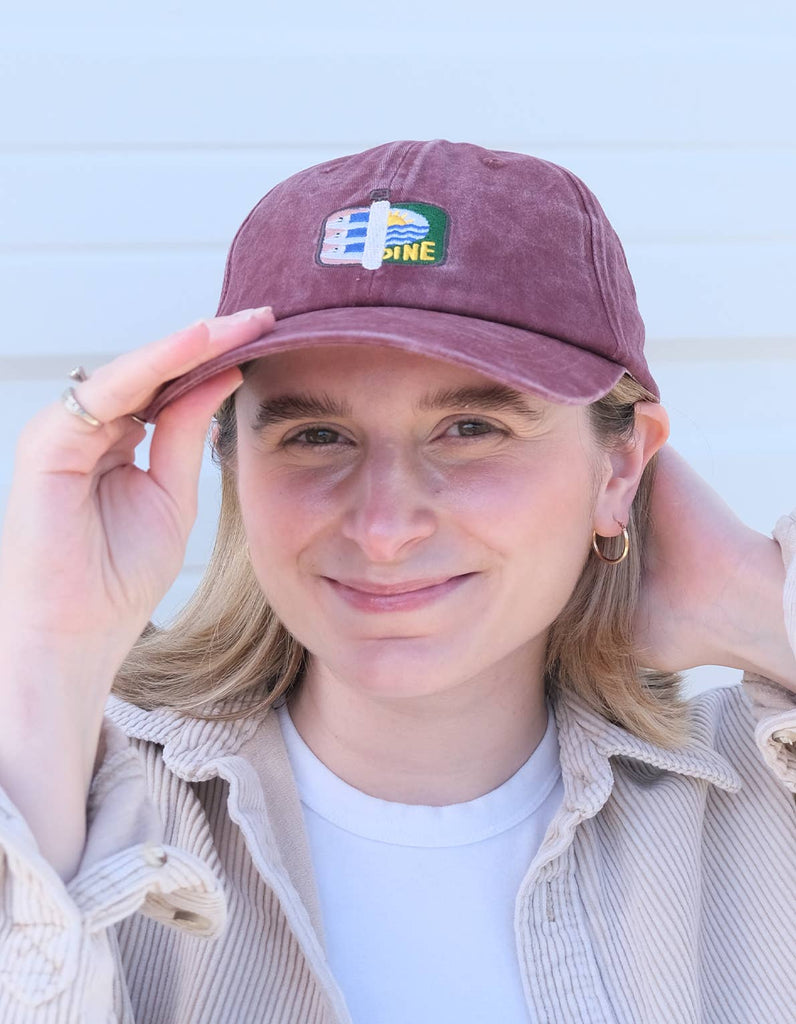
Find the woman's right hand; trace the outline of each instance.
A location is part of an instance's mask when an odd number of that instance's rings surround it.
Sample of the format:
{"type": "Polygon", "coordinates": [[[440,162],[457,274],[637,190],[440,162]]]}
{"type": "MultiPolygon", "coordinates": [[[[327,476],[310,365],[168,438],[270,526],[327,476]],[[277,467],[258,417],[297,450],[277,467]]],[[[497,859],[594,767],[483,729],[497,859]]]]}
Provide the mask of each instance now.
{"type": "Polygon", "coordinates": [[[103,710],[115,673],[181,568],[190,530],[195,518],[199,472],[209,423],[215,410],[243,379],[238,368],[226,370],[182,396],[160,413],[152,435],[148,471],[134,466],[134,454],[146,431],[131,416],[147,406],[161,385],[225,351],[262,335],[274,324],[270,310],[205,320],[115,359],[75,386],[75,398],[103,425],[92,426],[56,401],[34,417],[21,433],[0,550],[0,644],[5,668],[0,683],[0,782],[14,800],[14,778],[19,774],[22,791],[27,789],[16,763],[49,739],[74,769],[80,761],[84,791],[90,779],[103,710]]]}

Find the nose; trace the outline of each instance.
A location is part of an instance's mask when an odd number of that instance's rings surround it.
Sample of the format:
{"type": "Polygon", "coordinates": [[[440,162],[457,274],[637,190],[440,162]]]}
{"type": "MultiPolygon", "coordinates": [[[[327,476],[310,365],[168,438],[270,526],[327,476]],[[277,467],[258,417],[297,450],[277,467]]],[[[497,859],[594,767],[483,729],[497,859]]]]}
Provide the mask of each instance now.
{"type": "Polygon", "coordinates": [[[431,536],[437,528],[437,518],[433,501],[433,490],[428,473],[408,451],[403,451],[396,445],[385,445],[368,452],[348,481],[348,492],[342,526],[343,535],[357,544],[371,562],[399,562],[419,542],[431,536]]]}

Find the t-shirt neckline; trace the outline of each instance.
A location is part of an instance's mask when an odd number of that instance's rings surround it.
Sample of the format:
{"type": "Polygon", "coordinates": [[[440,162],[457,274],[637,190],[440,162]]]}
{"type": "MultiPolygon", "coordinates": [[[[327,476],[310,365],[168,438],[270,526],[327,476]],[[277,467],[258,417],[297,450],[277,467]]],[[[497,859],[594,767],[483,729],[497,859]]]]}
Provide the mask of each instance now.
{"type": "Polygon", "coordinates": [[[475,800],[444,806],[412,805],[384,800],[362,792],[339,778],[317,758],[298,733],[285,705],[276,710],[302,804],[328,822],[363,838],[395,845],[425,847],[448,847],[480,842],[507,831],[525,820],[539,808],[560,777],[560,763],[557,730],[552,710],[548,704],[548,722],[543,738],[525,763],[502,785],[475,800]]]}

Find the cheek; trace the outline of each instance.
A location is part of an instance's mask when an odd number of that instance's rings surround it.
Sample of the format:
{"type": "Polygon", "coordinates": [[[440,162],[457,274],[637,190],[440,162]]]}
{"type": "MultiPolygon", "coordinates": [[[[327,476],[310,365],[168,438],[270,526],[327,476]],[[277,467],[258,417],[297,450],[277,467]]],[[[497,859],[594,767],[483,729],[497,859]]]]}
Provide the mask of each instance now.
{"type": "Polygon", "coordinates": [[[321,532],[329,529],[333,519],[333,483],[316,474],[282,470],[265,471],[254,461],[249,465],[243,459],[239,467],[238,491],[242,517],[255,570],[262,581],[272,567],[293,563],[321,532]]]}
{"type": "Polygon", "coordinates": [[[496,629],[505,631],[507,644],[519,636],[539,634],[558,617],[571,596],[587,560],[591,539],[593,504],[593,474],[589,466],[570,457],[515,467],[517,472],[505,474],[489,482],[491,495],[484,501],[484,480],[473,490],[471,510],[476,518],[470,521],[475,534],[497,557],[500,568],[500,624],[496,629]]]}
{"type": "Polygon", "coordinates": [[[535,556],[560,545],[567,547],[579,535],[590,537],[591,521],[594,506],[593,487],[593,474],[588,466],[562,454],[560,458],[528,461],[512,460],[499,465],[487,463],[452,481],[448,497],[461,513],[493,538],[496,546],[501,547],[521,539],[534,539],[535,556]]]}

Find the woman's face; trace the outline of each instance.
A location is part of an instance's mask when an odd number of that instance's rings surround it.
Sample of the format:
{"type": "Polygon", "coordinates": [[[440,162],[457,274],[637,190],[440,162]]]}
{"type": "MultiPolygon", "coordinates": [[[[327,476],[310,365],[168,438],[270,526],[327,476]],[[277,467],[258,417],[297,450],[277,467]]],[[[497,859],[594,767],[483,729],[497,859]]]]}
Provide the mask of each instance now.
{"type": "Polygon", "coordinates": [[[499,671],[539,672],[548,628],[566,604],[584,565],[590,545],[595,507],[611,474],[611,463],[592,438],[586,408],[558,405],[513,391],[474,371],[390,348],[340,346],[272,355],[255,363],[237,394],[239,494],[253,568],[266,597],[285,626],[326,670],[352,686],[385,696],[414,696],[447,690],[474,676],[499,671]]]}

